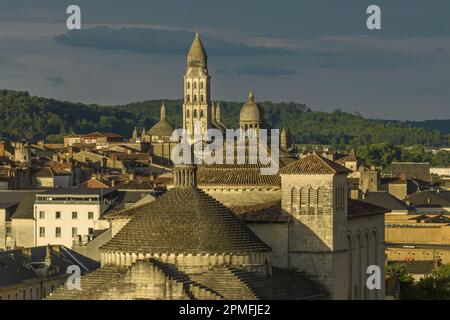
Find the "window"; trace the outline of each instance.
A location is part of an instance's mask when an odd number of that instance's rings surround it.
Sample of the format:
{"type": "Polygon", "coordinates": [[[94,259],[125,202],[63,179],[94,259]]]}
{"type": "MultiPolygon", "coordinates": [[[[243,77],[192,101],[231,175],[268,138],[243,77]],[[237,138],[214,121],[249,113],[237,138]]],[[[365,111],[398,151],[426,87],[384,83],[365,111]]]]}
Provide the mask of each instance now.
{"type": "Polygon", "coordinates": [[[190,89],[190,82],[187,82],[187,89],[190,89]]]}
{"type": "Polygon", "coordinates": [[[72,236],[76,236],[78,233],[78,232],[76,227],[72,227],[72,236]]]}
{"type": "Polygon", "coordinates": [[[91,235],[94,233],[94,229],[93,228],[89,228],[88,230],[88,234],[91,235]]]}
{"type": "Polygon", "coordinates": [[[189,101],[190,103],[190,95],[188,94],[186,99],[188,103],[189,101]]]}
{"type": "Polygon", "coordinates": [[[41,219],[45,219],[45,211],[39,211],[39,218],[41,219]]]}
{"type": "Polygon", "coordinates": [[[190,115],[190,113],[188,109],[186,112],[186,117],[189,117],[190,115]]]}
{"type": "Polygon", "coordinates": [[[197,95],[194,95],[194,100],[192,101],[197,102],[197,95]]]}
{"type": "Polygon", "coordinates": [[[194,118],[197,118],[197,110],[194,110],[194,118]]]}
{"type": "Polygon", "coordinates": [[[78,213],[76,212],[72,212],[72,219],[78,219],[78,213]]]}
{"type": "Polygon", "coordinates": [[[199,97],[201,97],[201,102],[205,101],[204,100],[204,95],[203,94],[199,97]]]}
{"type": "Polygon", "coordinates": [[[200,110],[200,117],[202,118],[204,115],[203,110],[200,110]]]}
{"type": "Polygon", "coordinates": [[[60,227],[56,227],[55,230],[55,236],[56,238],[60,238],[61,236],[61,229],[60,227]]]}
{"type": "Polygon", "coordinates": [[[60,211],[56,211],[55,214],[55,219],[60,219],[61,217],[61,212],[60,211]]]}
{"type": "Polygon", "coordinates": [[[12,227],[8,226],[6,228],[6,235],[9,236],[11,235],[11,228],[12,227]]]}
{"type": "Polygon", "coordinates": [[[40,227],[39,230],[39,234],[40,238],[46,237],[45,236],[45,227],[40,227]]]}
{"type": "Polygon", "coordinates": [[[196,89],[197,87],[196,82],[193,83],[193,88],[196,89]]]}
{"type": "Polygon", "coordinates": [[[23,290],[23,300],[26,300],[26,290],[23,290]]]}
{"type": "Polygon", "coordinates": [[[93,218],[94,220],[94,212],[88,212],[88,219],[92,220],[93,218]]]}
{"type": "Polygon", "coordinates": [[[202,90],[204,86],[203,82],[200,82],[200,87],[202,90]]]}

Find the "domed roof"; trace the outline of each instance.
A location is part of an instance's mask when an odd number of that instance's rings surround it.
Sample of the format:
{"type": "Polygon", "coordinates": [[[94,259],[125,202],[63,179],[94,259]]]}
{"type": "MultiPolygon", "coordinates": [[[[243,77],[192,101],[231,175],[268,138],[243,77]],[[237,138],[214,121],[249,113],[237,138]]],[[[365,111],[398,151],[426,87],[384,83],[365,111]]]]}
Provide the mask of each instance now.
{"type": "Polygon", "coordinates": [[[205,192],[195,187],[177,187],[169,191],[154,201],[140,207],[139,212],[116,234],[114,238],[103,246],[101,250],[109,250],[141,253],[192,254],[208,253],[213,254],[234,254],[256,252],[271,252],[270,248],[261,240],[231,211],[205,192]]]}
{"type": "Polygon", "coordinates": [[[249,92],[248,100],[243,106],[240,113],[240,122],[257,122],[257,123],[261,122],[261,111],[259,107],[255,102],[254,100],[254,96],[253,92],[249,92]]]}
{"type": "Polygon", "coordinates": [[[151,135],[158,136],[171,136],[173,132],[175,129],[173,125],[169,123],[166,119],[166,111],[164,102],[161,106],[160,115],[160,121],[153,126],[149,131],[150,136],[151,135]]]}

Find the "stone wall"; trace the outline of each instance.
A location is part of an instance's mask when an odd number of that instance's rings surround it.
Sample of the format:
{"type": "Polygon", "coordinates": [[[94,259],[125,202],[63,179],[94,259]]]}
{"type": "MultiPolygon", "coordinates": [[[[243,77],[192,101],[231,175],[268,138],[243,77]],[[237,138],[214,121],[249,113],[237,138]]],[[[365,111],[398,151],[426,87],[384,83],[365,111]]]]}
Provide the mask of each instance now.
{"type": "Polygon", "coordinates": [[[272,249],[272,265],[276,267],[283,268],[288,268],[288,233],[289,227],[288,223],[247,223],[247,226],[264,242],[269,245],[272,249]]]}

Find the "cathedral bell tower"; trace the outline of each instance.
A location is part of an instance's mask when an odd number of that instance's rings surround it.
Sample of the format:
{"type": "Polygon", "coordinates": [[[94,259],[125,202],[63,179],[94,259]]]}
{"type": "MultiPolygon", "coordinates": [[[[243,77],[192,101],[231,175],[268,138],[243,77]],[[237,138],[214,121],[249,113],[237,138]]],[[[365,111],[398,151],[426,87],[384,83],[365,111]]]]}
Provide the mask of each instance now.
{"type": "Polygon", "coordinates": [[[197,31],[187,57],[187,69],[184,78],[184,92],[183,115],[183,128],[193,139],[195,134],[200,134],[204,135],[211,126],[211,114],[210,91],[210,77],[207,68],[207,56],[199,35],[199,32],[197,31]]]}

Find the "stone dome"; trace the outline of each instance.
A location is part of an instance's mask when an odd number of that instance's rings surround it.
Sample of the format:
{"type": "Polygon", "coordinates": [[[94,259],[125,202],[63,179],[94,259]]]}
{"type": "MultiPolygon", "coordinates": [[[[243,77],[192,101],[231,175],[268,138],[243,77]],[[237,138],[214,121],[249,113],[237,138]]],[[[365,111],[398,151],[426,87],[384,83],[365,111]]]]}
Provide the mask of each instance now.
{"type": "Polygon", "coordinates": [[[243,106],[240,113],[240,122],[253,123],[260,123],[261,121],[261,111],[259,107],[255,102],[254,100],[254,96],[253,92],[249,92],[248,100],[243,106]]]}
{"type": "Polygon", "coordinates": [[[149,130],[149,134],[153,136],[171,136],[173,132],[175,129],[173,125],[169,123],[166,119],[166,110],[164,102],[161,107],[160,114],[160,121],[157,123],[149,130]]]}

